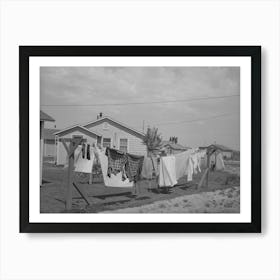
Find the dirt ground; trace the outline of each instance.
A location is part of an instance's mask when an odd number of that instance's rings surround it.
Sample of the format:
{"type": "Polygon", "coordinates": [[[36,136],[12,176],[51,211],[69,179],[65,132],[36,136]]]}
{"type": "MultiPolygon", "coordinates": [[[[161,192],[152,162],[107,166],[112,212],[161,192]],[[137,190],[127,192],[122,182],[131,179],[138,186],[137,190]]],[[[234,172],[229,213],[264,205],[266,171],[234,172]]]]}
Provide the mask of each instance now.
{"type": "MultiPolygon", "coordinates": [[[[135,193],[135,188],[113,188],[104,186],[102,176],[94,177],[93,184],[88,184],[88,175],[76,174],[75,178],[79,185],[87,194],[91,203],[88,206],[75,189],[73,191],[73,209],[69,212],[80,213],[93,213],[102,212],[113,213],[117,212],[122,213],[186,213],[235,213],[240,211],[239,172],[239,161],[226,164],[226,171],[212,171],[209,176],[209,184],[207,189],[204,187],[197,189],[198,183],[204,171],[195,175],[192,182],[187,182],[186,177],[181,178],[176,186],[172,188],[158,188],[155,180],[142,180],[138,182],[137,193],[135,193]]],[[[41,213],[66,213],[65,208],[65,184],[66,170],[49,163],[45,163],[43,169],[43,184],[40,190],[40,209],[41,213]]]]}
{"type": "Polygon", "coordinates": [[[202,192],[202,193],[186,195],[167,200],[159,201],[146,205],[136,207],[120,209],[112,211],[105,211],[102,213],[169,213],[240,213],[240,187],[231,187],[231,188],[209,192],[202,192]]]}

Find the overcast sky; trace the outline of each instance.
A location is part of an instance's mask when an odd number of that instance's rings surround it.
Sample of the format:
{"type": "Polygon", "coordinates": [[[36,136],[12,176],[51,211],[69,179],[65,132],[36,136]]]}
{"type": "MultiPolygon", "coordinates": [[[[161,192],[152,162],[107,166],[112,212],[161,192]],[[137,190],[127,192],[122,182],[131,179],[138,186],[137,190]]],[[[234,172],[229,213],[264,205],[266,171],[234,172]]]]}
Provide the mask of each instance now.
{"type": "MultiPolygon", "coordinates": [[[[124,123],[141,131],[143,127],[144,120],[145,129],[149,126],[157,126],[165,141],[171,136],[177,136],[180,144],[193,147],[215,143],[222,144],[239,150],[240,142],[240,67],[41,67],[40,83],[41,103],[41,109],[50,115],[55,119],[57,128],[63,128],[77,124],[81,124],[96,120],[96,116],[100,112],[124,123]],[[144,104],[116,105],[124,103],[146,103],[144,104]],[[62,106],[43,106],[45,105],[64,105],[62,106]],[[116,104],[107,106],[103,104],[116,104]],[[148,102],[158,102],[149,104],[148,102]]],[[[48,127],[53,127],[53,124],[48,124],[48,127]]]]}

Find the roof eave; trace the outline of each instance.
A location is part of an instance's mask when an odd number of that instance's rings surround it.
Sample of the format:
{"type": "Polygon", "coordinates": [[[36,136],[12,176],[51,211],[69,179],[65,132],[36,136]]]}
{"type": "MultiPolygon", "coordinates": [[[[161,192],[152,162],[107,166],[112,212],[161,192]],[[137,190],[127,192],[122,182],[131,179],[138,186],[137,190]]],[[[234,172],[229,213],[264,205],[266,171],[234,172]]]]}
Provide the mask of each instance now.
{"type": "Polygon", "coordinates": [[[99,137],[101,137],[103,136],[98,133],[91,131],[88,129],[84,127],[79,125],[75,125],[75,126],[70,127],[62,130],[55,133],[54,134],[54,135],[58,135],[74,128],[79,128],[88,132],[90,132],[90,133],[95,135],[99,137]]]}
{"type": "Polygon", "coordinates": [[[130,127],[120,122],[115,120],[110,117],[106,116],[103,117],[94,121],[89,122],[83,125],[83,127],[89,126],[90,125],[94,125],[96,123],[107,119],[128,129],[129,130],[130,130],[139,135],[139,139],[140,138],[144,139],[145,135],[145,134],[141,132],[136,130],[136,129],[130,127]]]}

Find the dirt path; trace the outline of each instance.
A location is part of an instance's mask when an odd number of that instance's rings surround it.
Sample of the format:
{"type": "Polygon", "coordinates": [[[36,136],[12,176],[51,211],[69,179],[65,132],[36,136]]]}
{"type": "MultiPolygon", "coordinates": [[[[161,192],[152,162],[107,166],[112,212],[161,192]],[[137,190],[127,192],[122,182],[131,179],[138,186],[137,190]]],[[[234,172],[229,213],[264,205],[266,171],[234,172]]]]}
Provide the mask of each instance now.
{"type": "Polygon", "coordinates": [[[102,213],[240,213],[240,187],[232,187],[231,188],[209,192],[187,195],[166,200],[156,202],[138,207],[128,208],[111,211],[105,211],[102,213]]]}

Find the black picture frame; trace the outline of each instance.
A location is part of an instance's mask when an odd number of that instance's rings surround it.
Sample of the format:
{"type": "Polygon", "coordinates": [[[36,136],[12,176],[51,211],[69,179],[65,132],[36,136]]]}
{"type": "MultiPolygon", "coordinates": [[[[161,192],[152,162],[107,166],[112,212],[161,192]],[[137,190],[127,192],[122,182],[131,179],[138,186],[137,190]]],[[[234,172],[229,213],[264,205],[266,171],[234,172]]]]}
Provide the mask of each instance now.
{"type": "Polygon", "coordinates": [[[261,46],[19,46],[19,101],[20,131],[20,233],[27,233],[107,233],[218,233],[257,233],[261,232],[261,46]],[[251,57],[251,183],[251,223],[31,223],[29,220],[29,58],[34,56],[148,56],[246,56],[251,57]]]}

